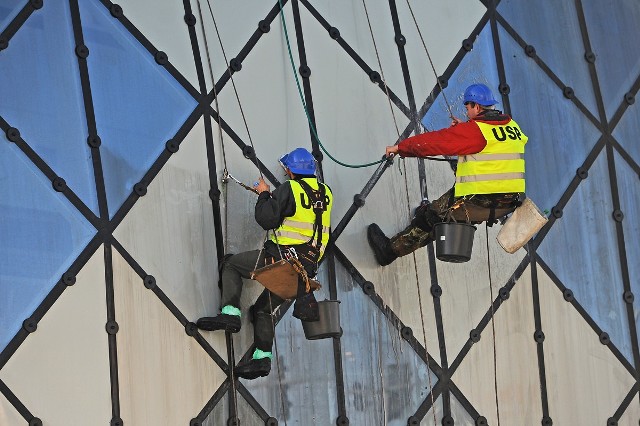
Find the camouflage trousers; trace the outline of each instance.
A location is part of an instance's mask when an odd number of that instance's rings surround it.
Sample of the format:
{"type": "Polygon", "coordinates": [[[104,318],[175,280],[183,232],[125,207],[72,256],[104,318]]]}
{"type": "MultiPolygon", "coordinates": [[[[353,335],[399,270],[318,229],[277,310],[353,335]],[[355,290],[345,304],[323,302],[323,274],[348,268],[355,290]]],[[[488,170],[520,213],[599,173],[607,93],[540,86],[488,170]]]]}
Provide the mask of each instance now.
{"type": "Polygon", "coordinates": [[[521,202],[524,197],[523,194],[512,193],[504,194],[477,194],[461,197],[454,197],[454,188],[452,188],[433,202],[424,202],[416,208],[411,224],[401,232],[390,239],[391,249],[398,256],[403,256],[425,246],[434,239],[433,230],[435,224],[447,221],[463,222],[477,224],[490,220],[498,219],[512,212],[521,202]]]}

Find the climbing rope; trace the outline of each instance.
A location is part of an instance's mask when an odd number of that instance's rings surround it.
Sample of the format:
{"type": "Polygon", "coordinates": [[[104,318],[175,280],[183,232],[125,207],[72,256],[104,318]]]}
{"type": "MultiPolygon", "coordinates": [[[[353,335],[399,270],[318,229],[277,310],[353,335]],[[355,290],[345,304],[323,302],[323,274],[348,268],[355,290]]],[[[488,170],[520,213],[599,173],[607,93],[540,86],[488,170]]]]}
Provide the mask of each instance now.
{"type": "Polygon", "coordinates": [[[382,82],[384,86],[390,110],[393,120],[396,131],[398,135],[398,139],[400,139],[400,132],[392,105],[389,91],[380,58],[379,53],[373,32],[365,0],[362,0],[363,5],[373,45],[376,56],[377,62],[381,72],[382,82]]]}
{"type": "MultiPolygon", "coordinates": [[[[230,179],[241,185],[243,188],[258,193],[255,189],[244,184],[229,173],[227,165],[224,139],[221,122],[221,114],[211,62],[210,53],[204,23],[200,0],[197,1],[198,11],[204,40],[209,71],[214,95],[214,99],[218,116],[217,125],[221,145],[224,168],[222,181],[225,183],[230,179]]],[[[207,0],[208,7],[214,26],[218,40],[232,84],[237,102],[240,110],[249,141],[254,153],[256,152],[244,111],[242,107],[240,99],[223,43],[220,35],[215,17],[210,1],[207,0]]],[[[238,413],[236,381],[235,376],[235,354],[232,346],[231,351],[231,357],[230,374],[232,390],[232,398],[234,406],[236,418],[238,413]]],[[[225,252],[228,252],[228,240],[226,237],[228,234],[228,203],[225,197],[225,231],[224,235],[225,245],[225,252]]],[[[278,365],[278,375],[280,386],[280,391],[281,401],[283,401],[282,394],[282,387],[279,364],[277,356],[277,342],[275,342],[275,325],[273,322],[273,315],[271,315],[274,334],[274,340],[276,348],[276,361],[278,365]]],[[[260,177],[264,179],[262,172],[258,166],[260,177]]],[[[269,296],[270,310],[272,311],[270,294],[269,296]]],[[[262,252],[258,254],[258,261],[262,252]]],[[[284,404],[282,413],[284,417],[284,404]]],[[[265,237],[265,242],[268,236],[268,233],[265,237]]]]}
{"type": "Polygon", "coordinates": [[[486,246],[487,250],[487,262],[489,279],[490,291],[491,320],[492,328],[493,350],[493,357],[494,379],[494,386],[496,407],[497,421],[497,426],[500,426],[499,401],[498,396],[497,369],[497,360],[496,341],[495,330],[494,313],[493,302],[494,300],[492,283],[491,272],[490,258],[489,251],[489,244],[488,223],[485,223],[486,246]]]}
{"type": "MultiPolygon", "coordinates": [[[[218,102],[218,95],[216,90],[209,50],[208,40],[206,34],[200,0],[197,2],[200,25],[204,41],[209,73],[212,83],[214,94],[214,98],[218,114],[220,117],[220,110],[218,102]]],[[[221,144],[222,157],[225,171],[227,170],[226,154],[222,129],[219,120],[217,126],[218,133],[221,144]]],[[[224,214],[224,224],[225,222],[224,236],[228,235],[228,213],[226,207],[225,207],[224,214]]],[[[228,243],[227,238],[224,238],[224,248],[225,254],[228,250],[228,243]]],[[[227,204],[225,198],[225,205],[227,204]]]]}
{"type": "MultiPolygon", "coordinates": [[[[495,399],[496,405],[497,425],[500,426],[499,402],[498,395],[497,372],[497,356],[495,330],[494,312],[493,303],[493,292],[491,272],[488,231],[488,224],[485,222],[485,227],[487,254],[487,260],[490,289],[490,299],[492,332],[493,352],[494,381],[495,399]]],[[[441,82],[439,78],[423,37],[419,27],[409,0],[406,0],[406,2],[424,49],[439,87],[448,111],[449,116],[452,120],[456,119],[452,112],[451,107],[447,99],[441,82]]],[[[465,207],[465,212],[467,215],[467,220],[469,223],[469,217],[465,207]]]]}
{"type": "Polygon", "coordinates": [[[313,135],[318,144],[324,153],[332,160],[338,164],[350,168],[363,168],[382,163],[387,160],[386,156],[379,160],[362,164],[348,164],[337,159],[326,150],[319,137],[311,119],[304,97],[298,77],[290,43],[288,33],[283,7],[282,0],[278,0],[280,8],[280,15],[288,52],[289,58],[298,91],[305,113],[308,122],[313,135]]]}
{"type": "MultiPolygon", "coordinates": [[[[230,78],[234,92],[241,114],[243,121],[249,140],[249,141],[254,153],[256,152],[244,111],[242,107],[240,99],[230,65],[224,48],[210,1],[211,0],[207,0],[208,7],[214,26],[214,27],[223,56],[230,78]]],[[[215,82],[212,78],[212,83],[215,97],[216,105],[218,105],[217,94],[215,91],[215,82]]],[[[220,127],[221,118],[219,109],[218,111],[219,118],[218,123],[220,127]]],[[[258,168],[261,178],[263,178],[262,171],[258,168]]],[[[225,170],[226,168],[226,161],[225,163],[225,170]]]]}
{"type": "MultiPolygon", "coordinates": [[[[236,86],[221,38],[213,11],[209,0],[207,0],[209,10],[214,26],[218,40],[232,84],[236,98],[253,152],[256,153],[255,148],[236,86]]],[[[275,323],[273,317],[273,308],[269,291],[269,304],[270,314],[274,338],[274,343],[280,395],[281,401],[282,415],[285,421],[285,426],[287,426],[284,403],[282,381],[281,377],[277,342],[275,330],[275,323]]],[[[218,115],[219,115],[218,126],[220,130],[221,143],[224,153],[224,143],[221,133],[221,116],[218,104],[218,98],[215,87],[215,82],[212,75],[212,82],[218,115]]],[[[226,162],[226,157],[223,157],[224,161],[224,174],[226,178],[230,178],[244,188],[257,193],[255,189],[247,186],[240,181],[228,173],[226,162]]],[[[259,253],[254,270],[257,269],[257,265],[264,248],[264,244],[268,237],[268,230],[259,253]]],[[[225,215],[227,218],[227,207],[228,203],[225,201],[225,215]]],[[[264,179],[262,172],[257,166],[261,178],[264,179]]],[[[237,398],[234,398],[234,403],[237,403],[237,398]]],[[[207,56],[209,59],[209,53],[207,48],[207,56]]],[[[236,404],[235,411],[238,412],[236,404]]],[[[235,394],[235,385],[234,387],[234,396],[235,394]]]]}
{"type": "Polygon", "coordinates": [[[445,95],[443,87],[432,60],[421,31],[418,24],[414,13],[409,0],[406,0],[407,5],[418,33],[420,39],[426,54],[432,70],[436,78],[436,81],[448,110],[449,116],[453,121],[456,117],[452,114],[452,110],[450,105],[445,95]]]}
{"type": "MultiPolygon", "coordinates": [[[[226,159],[226,155],[222,129],[220,123],[220,110],[218,102],[218,95],[216,91],[209,49],[208,42],[204,25],[204,22],[200,0],[198,0],[197,3],[199,18],[205,46],[209,73],[212,83],[216,108],[219,118],[217,127],[219,136],[221,142],[224,171],[227,172],[226,159]]],[[[235,372],[235,352],[231,346],[230,351],[230,366],[229,364],[231,386],[232,390],[232,399],[236,418],[237,418],[238,408],[236,383],[235,372]]],[[[225,253],[228,252],[228,240],[226,237],[228,234],[228,218],[227,203],[225,200],[225,208],[224,212],[225,224],[225,230],[223,238],[224,249],[225,253]]],[[[228,337],[232,340],[232,337],[228,337]]]]}
{"type": "MultiPolygon", "coordinates": [[[[278,378],[280,397],[281,403],[282,417],[284,418],[285,426],[287,426],[287,419],[285,415],[284,396],[281,374],[279,355],[276,332],[275,321],[273,317],[273,308],[270,290],[268,293],[269,303],[269,307],[274,343],[273,341],[276,361],[276,367],[278,378]]],[[[265,237],[260,253],[254,267],[254,272],[257,268],[257,265],[267,240],[269,231],[267,231],[265,237]]],[[[283,258],[278,241],[276,232],[272,230],[278,252],[282,261],[283,258]]]]}
{"type": "MultiPolygon", "coordinates": [[[[298,77],[290,43],[286,21],[284,14],[282,0],[278,0],[280,8],[280,16],[288,52],[290,62],[301,102],[309,125],[312,133],[315,139],[322,150],[329,158],[339,165],[349,168],[362,168],[371,166],[382,163],[388,159],[385,155],[381,160],[361,164],[350,164],[339,160],[332,155],[323,145],[318,135],[315,127],[311,119],[304,97],[300,82],[298,77]]],[[[391,102],[389,90],[381,67],[381,71],[382,81],[391,107],[391,102]]],[[[451,161],[445,158],[424,157],[424,159],[434,161],[451,161]]],[[[400,139],[400,134],[395,116],[392,109],[392,113],[399,139],[400,139]]],[[[371,25],[367,16],[370,32],[371,30],[371,25]]],[[[378,55],[377,47],[376,49],[376,55],[378,55]]],[[[450,116],[452,110],[449,108],[450,116]]],[[[437,84],[440,84],[439,79],[437,84]]]]}
{"type": "MultiPolygon", "coordinates": [[[[414,251],[412,254],[418,296],[424,344],[425,344],[425,353],[428,372],[428,379],[434,423],[437,423],[434,397],[433,392],[433,386],[431,378],[431,372],[429,359],[430,357],[423,309],[419,275],[417,267],[417,259],[414,251]]],[[[363,5],[378,64],[381,71],[382,79],[386,89],[387,87],[381,62],[369,16],[365,0],[361,0],[363,5]]],[[[411,220],[411,209],[405,161],[403,164],[404,174],[405,192],[407,203],[407,210],[409,214],[409,220],[411,220]]],[[[387,88],[386,92],[391,112],[399,139],[400,133],[395,117],[391,103],[389,93],[387,88]]]]}
{"type": "Polygon", "coordinates": [[[282,415],[284,419],[285,426],[287,426],[287,419],[284,402],[284,394],[282,382],[280,362],[279,361],[279,353],[278,349],[276,333],[275,328],[275,322],[273,318],[273,308],[271,298],[271,292],[268,293],[269,299],[269,304],[271,312],[271,319],[274,338],[274,343],[276,363],[276,367],[278,378],[279,389],[281,404],[282,415]]]}
{"type": "MultiPolygon", "coordinates": [[[[418,300],[420,311],[421,321],[423,334],[423,338],[425,343],[425,353],[428,372],[428,381],[430,392],[432,410],[434,421],[434,425],[437,424],[435,408],[435,402],[433,392],[433,387],[431,377],[431,371],[429,363],[429,359],[430,357],[428,347],[426,329],[423,308],[421,290],[417,265],[417,260],[415,250],[412,254],[417,287],[418,300]]],[[[411,216],[410,212],[411,210],[408,187],[408,184],[406,176],[406,166],[403,162],[405,173],[405,191],[407,202],[407,206],[409,213],[409,220],[411,220],[411,216]]]]}

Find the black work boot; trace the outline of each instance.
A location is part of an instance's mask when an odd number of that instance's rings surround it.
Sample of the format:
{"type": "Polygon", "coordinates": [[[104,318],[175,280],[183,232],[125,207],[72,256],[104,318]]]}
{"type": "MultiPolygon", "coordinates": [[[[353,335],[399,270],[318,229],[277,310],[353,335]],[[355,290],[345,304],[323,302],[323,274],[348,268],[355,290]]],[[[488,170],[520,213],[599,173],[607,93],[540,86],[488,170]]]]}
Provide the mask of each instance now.
{"type": "Polygon", "coordinates": [[[374,252],[375,257],[380,266],[387,266],[399,257],[392,251],[390,241],[377,224],[373,223],[368,226],[367,233],[368,242],[374,252]]]}
{"type": "Polygon", "coordinates": [[[220,314],[214,317],[205,317],[198,319],[196,324],[199,329],[210,331],[219,330],[224,330],[229,332],[234,333],[238,332],[241,328],[241,320],[239,316],[233,315],[224,314],[220,314]]]}
{"type": "Polygon", "coordinates": [[[270,372],[271,366],[271,359],[267,357],[268,358],[256,359],[250,359],[250,360],[240,364],[234,368],[235,375],[242,378],[251,380],[259,377],[263,377],[267,376],[270,372]]]}

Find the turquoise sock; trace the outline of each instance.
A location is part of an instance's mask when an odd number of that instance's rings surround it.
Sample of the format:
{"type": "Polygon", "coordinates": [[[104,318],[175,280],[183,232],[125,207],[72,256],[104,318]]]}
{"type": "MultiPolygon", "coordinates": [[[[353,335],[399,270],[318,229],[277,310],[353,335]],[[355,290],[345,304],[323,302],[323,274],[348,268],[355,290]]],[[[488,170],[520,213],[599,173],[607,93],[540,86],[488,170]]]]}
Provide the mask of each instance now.
{"type": "Polygon", "coordinates": [[[257,348],[256,348],[253,354],[252,359],[258,360],[259,359],[267,358],[272,359],[272,353],[268,351],[263,351],[257,348]]]}
{"type": "Polygon", "coordinates": [[[236,316],[240,317],[241,313],[240,309],[230,305],[226,305],[222,308],[221,313],[223,314],[236,316]]]}

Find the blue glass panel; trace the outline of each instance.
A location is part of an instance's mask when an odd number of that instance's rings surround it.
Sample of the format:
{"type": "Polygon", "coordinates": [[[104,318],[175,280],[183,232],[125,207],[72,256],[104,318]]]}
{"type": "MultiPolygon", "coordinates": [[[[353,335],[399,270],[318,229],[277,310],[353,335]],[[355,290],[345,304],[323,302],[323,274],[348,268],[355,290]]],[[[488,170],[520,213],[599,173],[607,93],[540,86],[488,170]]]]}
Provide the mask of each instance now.
{"type": "Polygon", "coordinates": [[[14,144],[10,144],[2,132],[0,136],[0,209],[2,216],[0,223],[0,325],[0,352],[21,327],[23,320],[30,316],[93,236],[96,231],[63,196],[53,190],[51,183],[24,156],[14,144]]]}
{"type": "MultiPolygon", "coordinates": [[[[254,426],[262,426],[266,424],[256,412],[242,396],[238,392],[237,405],[238,415],[241,425],[254,426]]],[[[223,425],[230,424],[226,421],[222,422],[216,423],[210,423],[211,426],[223,425]]],[[[302,417],[298,418],[302,424],[309,417],[302,417]]],[[[225,413],[227,420],[229,417],[229,412],[228,409],[225,413]]],[[[274,388],[271,392],[278,392],[278,388],[274,388]]],[[[280,416],[271,415],[277,418],[280,416]]],[[[278,424],[284,424],[283,422],[278,424]]]]}
{"type": "Polygon", "coordinates": [[[25,0],[18,1],[16,0],[0,0],[0,32],[4,31],[4,30],[10,23],[13,19],[24,6],[28,2],[25,0]]]}
{"type": "MultiPolygon", "coordinates": [[[[597,111],[595,97],[588,64],[584,58],[585,51],[577,15],[576,7],[574,2],[525,2],[513,0],[504,0],[499,2],[498,11],[509,23],[526,43],[535,47],[537,55],[564,84],[573,88],[578,99],[588,108],[592,111],[597,111]]],[[[526,56],[523,49],[512,52],[523,60],[527,60],[530,67],[537,67],[533,60],[526,56]]],[[[506,33],[501,33],[501,44],[504,36],[509,37],[506,33]]]]}
{"type": "Polygon", "coordinates": [[[475,425],[475,421],[469,413],[465,409],[460,403],[456,397],[452,394],[450,399],[451,407],[451,415],[454,420],[456,425],[475,425]]]}
{"type": "Polygon", "coordinates": [[[610,335],[612,341],[631,362],[633,361],[625,303],[622,298],[623,288],[615,223],[612,217],[613,208],[610,193],[610,183],[606,155],[603,151],[590,168],[588,178],[581,183],[564,209],[562,218],[555,223],[539,247],[538,252],[566,287],[572,290],[577,300],[601,328],[610,335]]]}
{"type": "MultiPolygon", "coordinates": [[[[404,426],[430,392],[426,364],[419,358],[398,332],[356,285],[341,265],[337,264],[338,287],[340,302],[341,325],[343,330],[342,348],[345,392],[347,396],[346,408],[351,424],[383,424],[404,426]]],[[[279,353],[280,375],[274,359],[269,377],[242,382],[266,411],[284,424],[285,417],[289,423],[309,418],[315,419],[315,424],[334,424],[338,415],[332,339],[306,341],[300,322],[287,314],[277,328],[276,340],[279,353]],[[282,406],[281,393],[284,399],[284,416],[282,406]]],[[[317,296],[318,300],[323,300],[329,296],[322,289],[317,296]]],[[[321,282],[327,282],[324,265],[319,277],[321,282]]],[[[436,385],[436,376],[431,374],[432,386],[436,385]]]]}
{"type": "Polygon", "coordinates": [[[636,329],[640,337],[640,245],[638,242],[638,236],[640,236],[640,181],[639,177],[631,167],[616,153],[615,161],[618,183],[620,202],[620,207],[624,215],[623,224],[626,251],[626,255],[631,285],[631,289],[635,296],[634,306],[636,329]]]}
{"type": "Polygon", "coordinates": [[[529,139],[525,152],[527,185],[526,190],[528,196],[542,209],[549,209],[556,204],[575,175],[577,168],[581,166],[599,138],[600,133],[572,102],[564,97],[561,90],[531,61],[526,57],[517,43],[509,37],[505,30],[499,27],[499,32],[503,54],[506,76],[511,88],[509,97],[513,116],[529,139]]]}
{"type": "MultiPolygon", "coordinates": [[[[466,110],[463,104],[463,93],[470,84],[483,83],[490,87],[498,100],[500,99],[498,90],[499,82],[490,27],[485,26],[474,43],[473,50],[467,53],[449,80],[447,86],[444,90],[444,95],[452,110],[453,115],[459,118],[466,119],[466,110]]],[[[440,93],[434,103],[424,116],[422,122],[429,131],[450,127],[451,122],[448,109],[443,97],[440,93]]]]}
{"type": "Polygon", "coordinates": [[[404,426],[430,393],[429,374],[432,388],[437,382],[436,376],[428,370],[426,363],[419,357],[382,313],[361,290],[342,266],[337,263],[338,292],[341,303],[340,307],[341,323],[343,331],[342,348],[345,392],[347,396],[346,409],[352,424],[373,425],[382,424],[404,426]]]}
{"type": "Polygon", "coordinates": [[[134,184],[140,180],[165,147],[165,142],[173,136],[196,106],[196,102],[153,57],[110,13],[100,2],[87,0],[80,3],[85,43],[91,52],[88,59],[97,128],[102,140],[101,151],[109,210],[112,217],[132,190],[134,184]]]}
{"type": "MultiPolygon", "coordinates": [[[[226,425],[229,417],[228,401],[229,401],[227,393],[217,404],[215,407],[203,422],[201,426],[211,426],[226,425]]],[[[240,411],[239,416],[241,424],[245,425],[245,417],[248,416],[244,412],[240,411]]],[[[240,399],[242,398],[239,394],[238,397],[240,399]]],[[[253,414],[249,413],[248,415],[251,416],[253,414]]]]}
{"type": "MultiPolygon", "coordinates": [[[[264,426],[265,423],[256,412],[242,396],[240,393],[236,393],[237,399],[235,404],[237,409],[241,426],[264,426]]],[[[202,424],[202,426],[214,426],[227,425],[230,417],[229,407],[229,397],[227,393],[216,405],[212,411],[202,424]]],[[[274,388],[273,392],[278,392],[278,390],[274,388]]]]}
{"type": "Polygon", "coordinates": [[[640,145],[638,142],[638,135],[640,135],[640,109],[637,102],[626,110],[621,119],[613,131],[612,134],[617,141],[634,160],[638,164],[640,164],[640,145]]]}
{"type": "Polygon", "coordinates": [[[595,64],[598,74],[598,78],[604,100],[607,117],[611,118],[622,102],[624,94],[629,91],[640,72],[640,31],[638,31],[638,22],[640,22],[640,3],[636,0],[620,0],[615,2],[589,1],[582,2],[592,50],[597,55],[595,64]]]}
{"type": "MultiPolygon", "coordinates": [[[[306,340],[300,321],[287,313],[277,326],[271,374],[267,377],[249,381],[241,380],[265,410],[282,424],[286,422],[304,423],[303,419],[314,418],[317,424],[334,424],[338,415],[337,408],[337,396],[332,339],[306,340]],[[276,362],[276,348],[278,357],[276,362]]],[[[318,279],[326,284],[326,266],[322,266],[318,279]]],[[[315,296],[322,301],[325,296],[322,292],[315,296]]]]}
{"type": "Polygon", "coordinates": [[[93,168],[87,137],[85,113],[80,82],[77,58],[74,52],[75,47],[68,2],[54,1],[45,3],[43,8],[33,13],[11,40],[7,49],[0,52],[0,97],[7,101],[0,102],[0,114],[10,125],[19,129],[23,138],[48,164],[57,174],[64,178],[68,185],[88,207],[97,213],[97,201],[93,168]]]}

